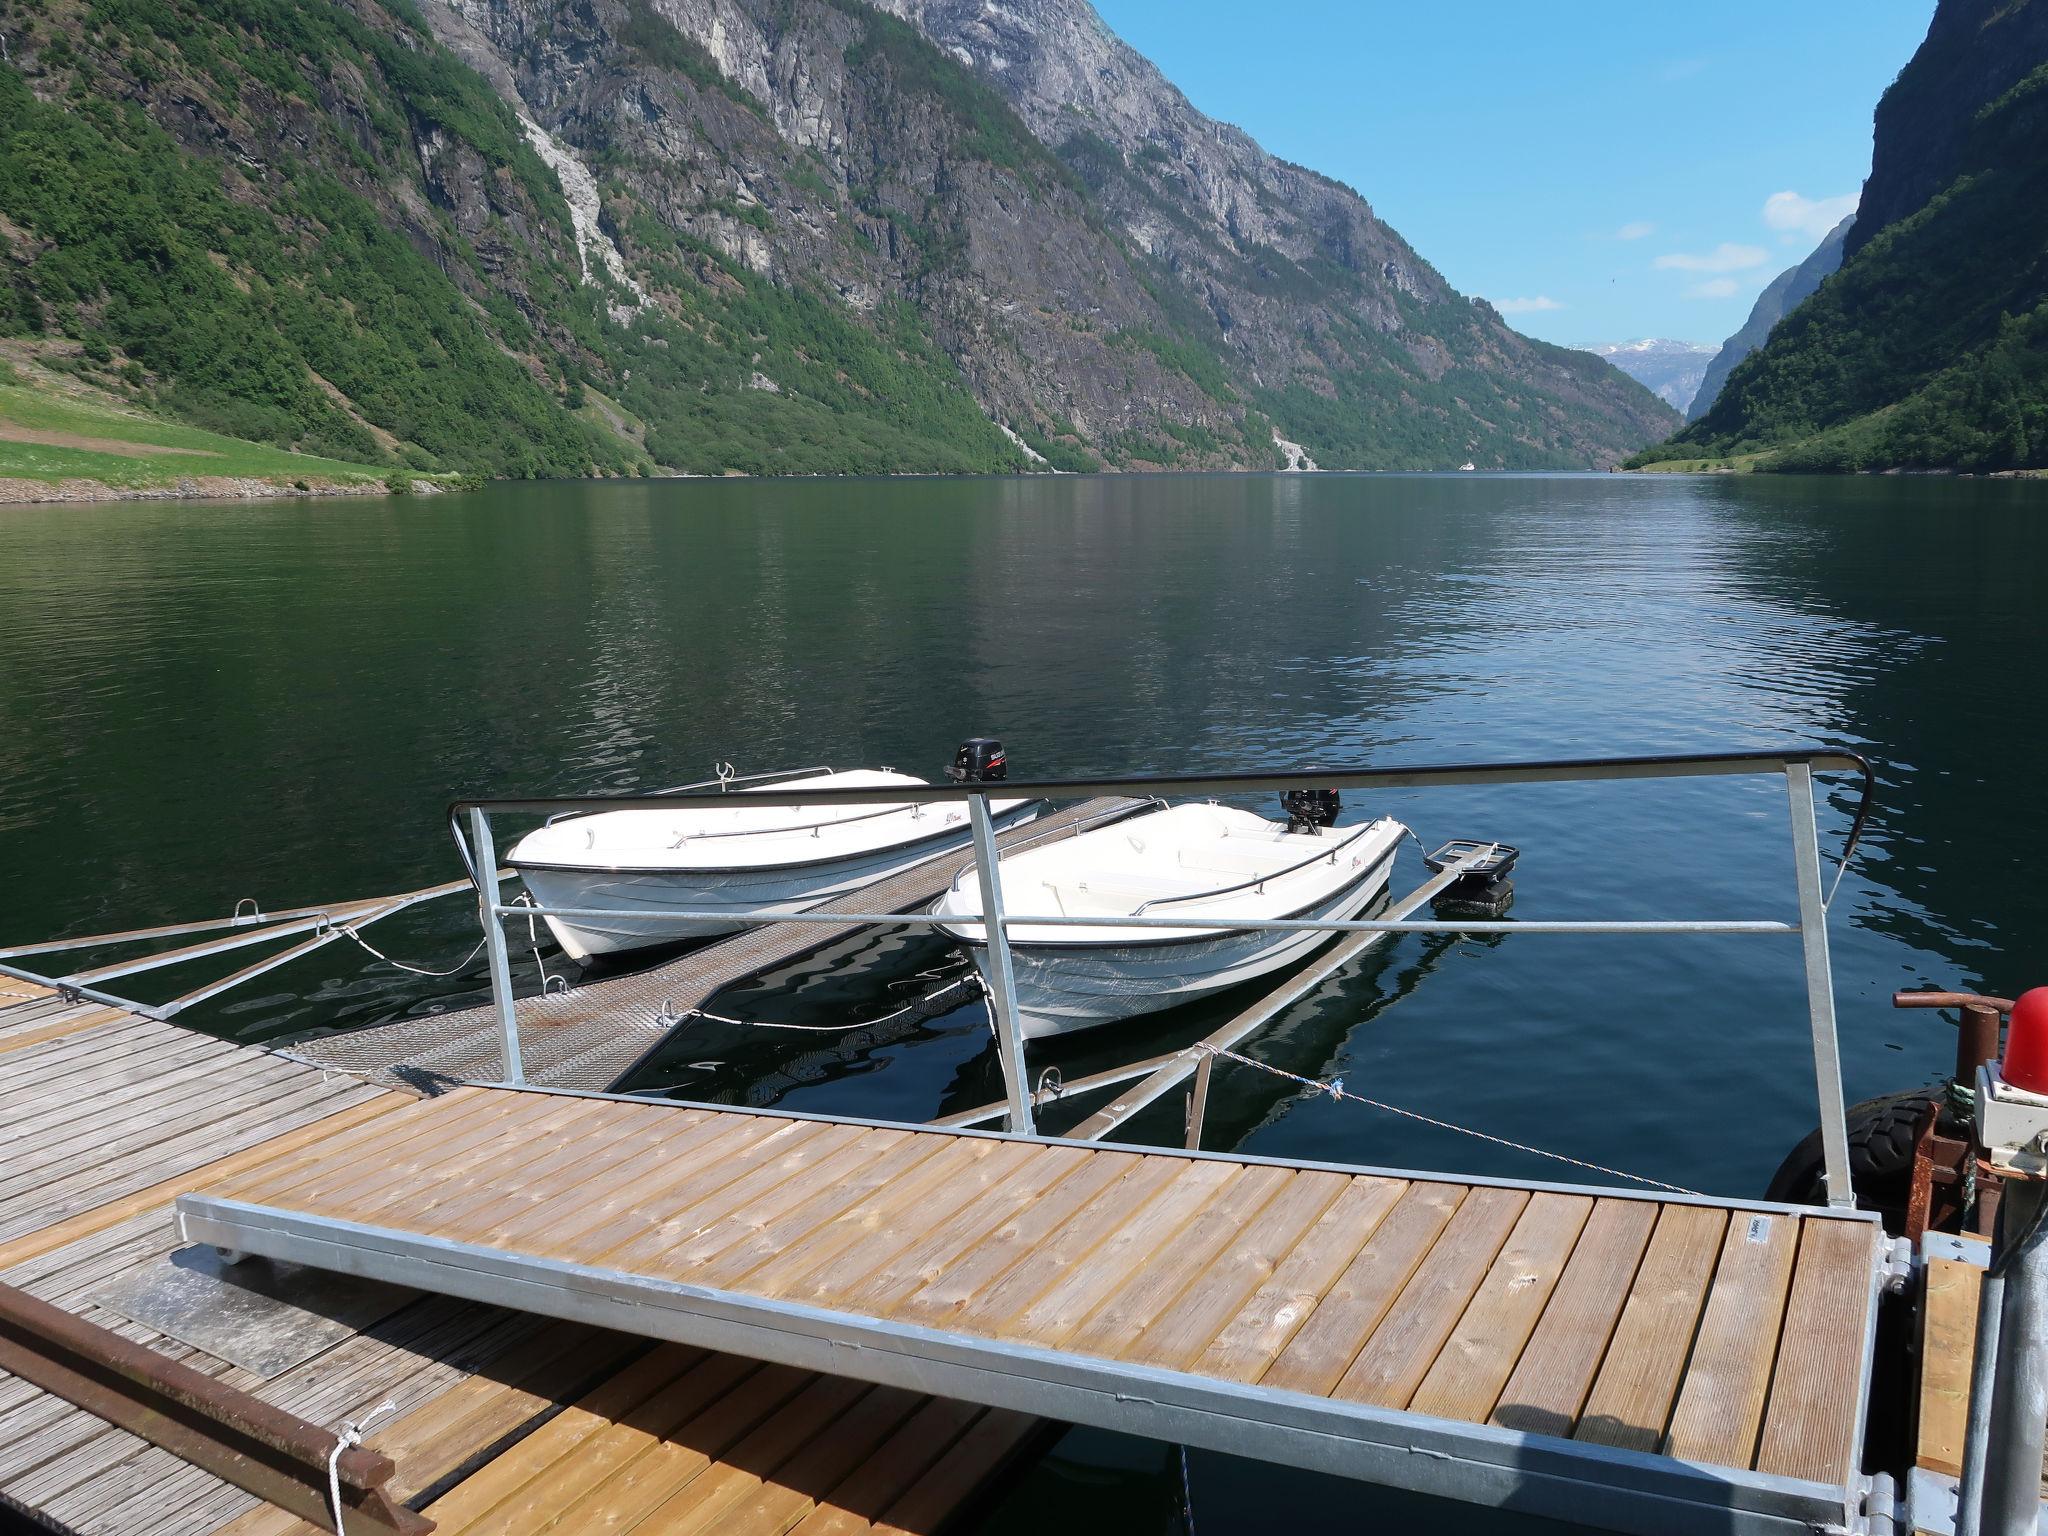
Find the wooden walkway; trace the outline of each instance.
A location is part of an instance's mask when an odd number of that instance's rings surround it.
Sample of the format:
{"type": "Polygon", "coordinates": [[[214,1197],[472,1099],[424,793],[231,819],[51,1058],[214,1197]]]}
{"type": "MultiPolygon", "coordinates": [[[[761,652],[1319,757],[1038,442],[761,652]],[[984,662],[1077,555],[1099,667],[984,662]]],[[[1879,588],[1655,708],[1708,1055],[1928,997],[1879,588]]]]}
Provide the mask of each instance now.
{"type": "MultiPolygon", "coordinates": [[[[517,1294],[529,1309],[598,1318],[611,1297],[648,1333],[686,1343],[766,1338],[778,1315],[828,1336],[845,1371],[890,1383],[904,1354],[927,1384],[1002,1408],[1032,1405],[1004,1371],[1080,1357],[1143,1373],[1142,1402],[1222,1387],[1389,1410],[1848,1489],[1854,1484],[1883,1241],[1871,1217],[1369,1173],[573,1095],[466,1090],[398,1111],[179,1201],[188,1236],[302,1261],[368,1265],[367,1272],[476,1297],[517,1294]]],[[[1101,1421],[1132,1429],[1148,1422],[1119,1398],[1101,1421]]]]}
{"type": "MultiPolygon", "coordinates": [[[[319,1424],[338,1425],[389,1399],[398,1407],[367,1439],[397,1462],[396,1487],[447,1531],[533,1531],[569,1510],[599,1510],[622,1531],[633,1499],[668,1528],[715,1529],[751,1536],[934,1532],[1048,1431],[1041,1420],[782,1368],[454,1299],[375,1289],[359,1327],[293,1308],[298,1329],[325,1334],[307,1356],[268,1378],[126,1317],[123,1292],[169,1271],[172,1198],[340,1144],[350,1132],[419,1106],[418,1099],[259,1049],[233,1045],[106,1006],[68,1001],[35,982],[0,979],[0,1279],[319,1424]],[[821,1414],[836,1425],[821,1441],[821,1414]]],[[[313,1530],[218,1478],[25,1382],[0,1372],[0,1527],[14,1510],[92,1536],[272,1536],[313,1530]]]]}
{"type": "MultiPolygon", "coordinates": [[[[640,972],[586,980],[567,989],[518,999],[516,1010],[527,1081],[549,1087],[605,1091],[622,1083],[675,1030],[677,1015],[704,1005],[720,990],[860,930],[838,925],[783,923],[753,927],[640,972]]],[[[291,1051],[307,1060],[364,1075],[390,1085],[499,1081],[503,1075],[496,1011],[489,1006],[460,1009],[297,1042],[291,1051]]],[[[931,903],[973,861],[969,850],[936,857],[819,908],[827,912],[908,912],[931,903]]],[[[1000,847],[1130,815],[1148,801],[1098,799],[1074,805],[998,835],[1000,847]]]]}

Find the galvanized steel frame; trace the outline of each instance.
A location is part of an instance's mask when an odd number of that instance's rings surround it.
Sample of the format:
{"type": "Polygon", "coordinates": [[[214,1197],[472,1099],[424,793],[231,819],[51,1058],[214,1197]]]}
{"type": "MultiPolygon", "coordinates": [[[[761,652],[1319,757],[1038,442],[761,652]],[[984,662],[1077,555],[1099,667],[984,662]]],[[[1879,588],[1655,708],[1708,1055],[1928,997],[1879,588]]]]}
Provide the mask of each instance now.
{"type": "Polygon", "coordinates": [[[205,1196],[186,1195],[177,1204],[180,1237],[476,1301],[859,1379],[1192,1445],[1458,1500],[1652,1536],[1857,1529],[1861,1522],[1860,1478],[1841,1486],[1704,1464],[1236,1383],[764,1299],[205,1196]]]}

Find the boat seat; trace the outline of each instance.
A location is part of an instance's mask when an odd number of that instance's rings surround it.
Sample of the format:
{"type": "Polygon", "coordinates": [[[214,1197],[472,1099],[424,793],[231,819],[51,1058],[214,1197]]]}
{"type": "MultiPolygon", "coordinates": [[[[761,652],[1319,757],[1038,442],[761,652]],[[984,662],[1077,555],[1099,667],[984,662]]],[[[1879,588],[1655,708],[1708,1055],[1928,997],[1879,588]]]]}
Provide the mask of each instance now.
{"type": "Polygon", "coordinates": [[[1122,876],[1114,878],[1094,877],[1087,880],[1063,883],[1043,882],[1062,916],[1128,915],[1144,901],[1189,894],[1185,882],[1143,877],[1122,876]]]}
{"type": "Polygon", "coordinates": [[[1309,849],[1292,856],[1269,847],[1261,852],[1240,851],[1211,844],[1199,844],[1181,849],[1178,860],[1183,868],[1232,876],[1239,880],[1256,878],[1286,867],[1310,856],[1309,849]]]}

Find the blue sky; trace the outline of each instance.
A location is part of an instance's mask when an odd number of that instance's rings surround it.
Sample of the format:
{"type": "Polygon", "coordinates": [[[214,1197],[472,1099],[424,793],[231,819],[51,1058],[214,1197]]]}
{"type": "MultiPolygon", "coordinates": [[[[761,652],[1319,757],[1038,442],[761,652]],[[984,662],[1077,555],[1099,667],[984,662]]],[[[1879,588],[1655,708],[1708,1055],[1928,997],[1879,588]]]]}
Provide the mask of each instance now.
{"type": "Polygon", "coordinates": [[[1573,345],[1657,335],[1717,344],[1740,325],[1760,288],[1806,254],[1855,196],[1869,167],[1872,107],[1927,31],[1933,0],[1726,0],[1683,5],[1664,0],[1427,0],[1093,0],[1105,21],[1178,84],[1200,110],[1243,127],[1270,150],[1351,184],[1459,290],[1493,299],[1525,333],[1573,345]]]}

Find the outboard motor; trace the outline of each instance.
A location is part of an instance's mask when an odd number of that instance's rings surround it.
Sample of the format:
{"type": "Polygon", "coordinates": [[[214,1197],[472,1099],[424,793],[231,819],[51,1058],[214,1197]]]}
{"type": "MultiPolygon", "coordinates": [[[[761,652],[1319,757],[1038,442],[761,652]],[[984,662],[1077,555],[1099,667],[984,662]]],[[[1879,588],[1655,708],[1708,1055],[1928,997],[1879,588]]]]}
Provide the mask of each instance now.
{"type": "Polygon", "coordinates": [[[1281,804],[1288,817],[1287,832],[1320,835],[1321,830],[1334,824],[1341,809],[1340,793],[1333,789],[1290,788],[1281,794],[1281,804]]]}
{"type": "Polygon", "coordinates": [[[1006,756],[1000,739],[985,737],[973,737],[961,743],[947,772],[949,778],[956,783],[1004,781],[1007,776],[1006,756]]]}

